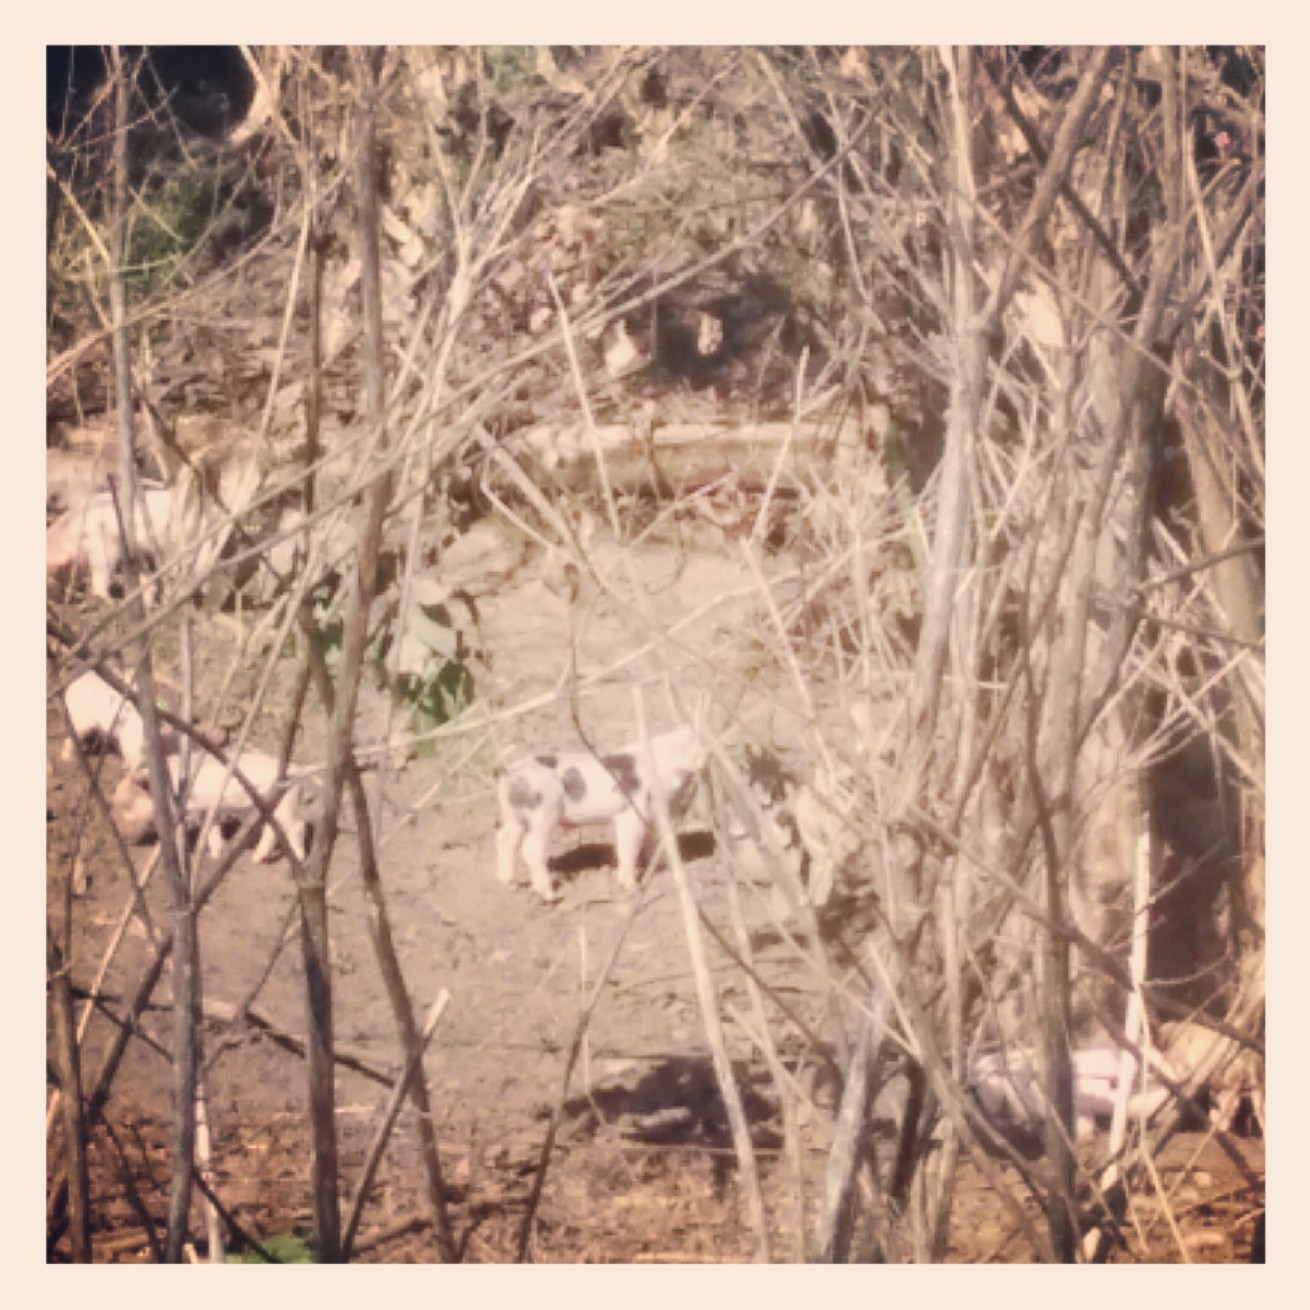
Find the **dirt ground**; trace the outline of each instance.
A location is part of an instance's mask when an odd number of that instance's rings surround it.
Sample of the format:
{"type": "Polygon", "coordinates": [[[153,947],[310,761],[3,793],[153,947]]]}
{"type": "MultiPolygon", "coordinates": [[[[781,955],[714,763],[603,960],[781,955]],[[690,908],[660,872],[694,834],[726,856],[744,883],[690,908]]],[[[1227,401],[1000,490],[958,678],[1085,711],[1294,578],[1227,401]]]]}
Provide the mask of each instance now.
{"type": "MultiPolygon", "coordinates": [[[[432,753],[370,773],[371,794],[381,813],[381,873],[414,1011],[423,1018],[444,988],[450,996],[425,1061],[456,1234],[465,1261],[511,1261],[551,1113],[559,1105],[560,1129],[529,1252],[534,1261],[748,1261],[753,1254],[730,1136],[710,1063],[676,888],[667,870],[646,881],[637,910],[613,880],[611,836],[601,828],[562,836],[553,853],[564,899],[551,907],[494,879],[494,767],[517,752],[576,743],[567,690],[574,663],[584,677],[577,710],[583,728],[610,749],[635,736],[631,685],[641,683],[653,731],[674,721],[657,679],[667,670],[685,697],[706,690],[756,738],[787,750],[787,684],[762,668],[748,636],[760,604],[747,564],[704,525],[664,522],[631,557],[635,577],[600,529],[592,540],[613,597],[588,578],[575,585],[506,532],[482,524],[447,565],[448,581],[473,595],[484,661],[477,671],[477,703],[505,716],[491,726],[451,735],[432,753]],[[564,1069],[586,995],[624,930],[628,929],[566,1090],[564,1069]],[[642,651],[651,623],[675,632],[661,652],[642,651]],[[646,594],[645,607],[630,602],[634,583],[646,594]]],[[[284,860],[259,866],[243,856],[200,919],[214,1187],[242,1224],[259,1237],[311,1231],[305,1065],[294,1047],[305,1025],[292,882],[284,860]],[[247,1003],[253,1021],[231,1026],[220,1017],[247,1003]]],[[[129,1262],[151,1258],[136,1206],[166,1212],[170,1102],[168,972],[120,1072],[92,1150],[96,1259],[129,1262]]],[[[401,1049],[373,953],[349,815],[334,857],[331,920],[336,1039],[345,1058],[336,1086],[344,1201],[347,1205],[386,1103],[401,1049]]],[[[1179,1236],[1175,1241],[1158,1198],[1131,1214],[1135,1251],[1111,1258],[1243,1261],[1263,1199],[1263,1140],[1237,1140],[1257,1188],[1204,1133],[1176,1136],[1157,1163],[1179,1236]]],[[[776,1260],[799,1257],[776,1094],[768,1070],[733,1014],[753,1013],[743,974],[713,939],[709,956],[762,1173],[776,1260]]],[[[403,1114],[363,1212],[359,1261],[434,1260],[412,1111],[403,1114]]],[[[81,842],[91,887],[73,908],[74,982],[89,990],[131,899],[104,822],[94,818],[81,842]]],[[[764,891],[746,888],[742,906],[757,969],[779,998],[814,1028],[826,1027],[824,989],[806,954],[777,930],[764,891]]],[[[957,1186],[949,1259],[961,1262],[1029,1260],[998,1197],[967,1160],[957,1186]]],[[[54,917],[86,790],[77,761],[59,761],[58,717],[51,715],[48,866],[54,917]]],[[[727,867],[696,808],[682,828],[682,851],[706,915],[730,937],[727,867]]],[[[146,930],[131,921],[100,985],[111,1008],[123,1003],[150,951],[146,930]]],[[[202,687],[215,687],[227,672],[236,637],[223,623],[202,623],[202,687]]],[[[846,888],[822,920],[830,952],[860,929],[859,896],[846,888]]],[[[821,1188],[826,1115],[803,1124],[811,1208],[821,1188]]],[[[281,661],[256,740],[271,748],[294,664],[281,661]]],[[[89,1018],[86,1069],[94,1074],[113,1026],[99,1010],[89,1018]]],[[[359,741],[379,739],[387,705],[371,690],[362,705],[359,741]]],[[[145,893],[156,929],[168,923],[168,895],[156,876],[145,893]]],[[[235,704],[252,694],[258,669],[242,667],[233,688],[235,704]]],[[[323,724],[310,721],[298,762],[312,762],[323,724]]],[[[110,791],[122,766],[109,757],[98,762],[110,791]]],[[[139,869],[155,855],[147,845],[132,852],[139,869]]],[[[800,1065],[800,1040],[780,1054],[800,1065]]],[[[49,1256],[66,1259],[66,1239],[49,1256]]]]}

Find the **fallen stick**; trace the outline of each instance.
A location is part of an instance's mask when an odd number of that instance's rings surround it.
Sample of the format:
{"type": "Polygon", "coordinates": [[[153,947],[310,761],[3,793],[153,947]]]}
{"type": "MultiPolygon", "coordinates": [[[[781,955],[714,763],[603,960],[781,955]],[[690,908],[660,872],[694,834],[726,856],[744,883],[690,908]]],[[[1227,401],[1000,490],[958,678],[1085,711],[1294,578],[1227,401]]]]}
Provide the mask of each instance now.
{"type": "Polygon", "coordinates": [[[355,1196],[342,1243],[342,1260],[348,1263],[368,1192],[414,1075],[450,999],[449,992],[443,988],[438,995],[429,1013],[426,1023],[394,1088],[357,1183],[355,1196]]]}

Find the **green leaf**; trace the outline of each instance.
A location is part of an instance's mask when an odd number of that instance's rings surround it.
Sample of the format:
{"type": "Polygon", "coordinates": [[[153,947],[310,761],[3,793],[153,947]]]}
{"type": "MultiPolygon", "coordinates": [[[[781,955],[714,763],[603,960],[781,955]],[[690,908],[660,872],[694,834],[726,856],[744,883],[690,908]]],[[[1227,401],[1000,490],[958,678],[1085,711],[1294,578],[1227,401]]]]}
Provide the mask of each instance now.
{"type": "MultiPolygon", "coordinates": [[[[290,1264],[315,1263],[314,1249],[311,1243],[293,1234],[282,1234],[260,1239],[262,1246],[276,1263],[290,1264]]],[[[227,1262],[234,1264],[255,1264],[268,1263],[257,1250],[227,1255],[227,1262]]]]}
{"type": "Polygon", "coordinates": [[[446,604],[449,594],[446,588],[433,579],[414,579],[407,603],[397,625],[400,631],[396,668],[398,674],[425,677],[435,676],[444,664],[458,659],[461,650],[460,635],[455,627],[446,604]]]}

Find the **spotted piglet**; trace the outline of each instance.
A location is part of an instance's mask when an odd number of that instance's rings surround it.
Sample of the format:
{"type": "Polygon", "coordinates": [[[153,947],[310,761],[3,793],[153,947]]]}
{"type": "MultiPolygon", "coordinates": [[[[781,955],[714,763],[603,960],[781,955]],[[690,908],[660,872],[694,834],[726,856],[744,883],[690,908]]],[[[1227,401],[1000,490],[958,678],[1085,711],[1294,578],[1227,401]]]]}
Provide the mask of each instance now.
{"type": "Polygon", "coordinates": [[[650,852],[653,815],[652,798],[656,788],[675,815],[689,802],[695,778],[705,766],[706,754],[692,727],[684,726],[649,740],[650,760],[644,762],[639,742],[611,754],[596,755],[588,752],[543,753],[513,765],[500,779],[497,790],[500,818],[497,839],[497,878],[504,884],[516,881],[516,859],[521,852],[536,893],[547,902],[560,898],[546,862],[550,839],[556,827],[571,828],[595,823],[614,822],[618,882],[627,891],[636,889],[638,861],[650,852]]]}
{"type": "Polygon", "coordinates": [[[61,757],[66,761],[72,758],[75,750],[74,737],[85,743],[93,739],[117,748],[130,769],[138,768],[144,759],[144,728],[140,714],[131,701],[116,691],[94,671],[87,669],[67,686],[64,695],[72,725],[72,734],[65,738],[61,757]]]}

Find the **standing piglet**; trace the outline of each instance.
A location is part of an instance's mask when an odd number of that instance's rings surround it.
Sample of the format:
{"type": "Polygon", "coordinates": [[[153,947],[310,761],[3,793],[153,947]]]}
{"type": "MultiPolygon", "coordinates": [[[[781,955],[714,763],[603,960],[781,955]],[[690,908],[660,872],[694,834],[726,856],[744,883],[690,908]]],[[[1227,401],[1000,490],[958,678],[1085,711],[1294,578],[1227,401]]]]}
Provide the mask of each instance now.
{"type": "Polygon", "coordinates": [[[500,819],[497,837],[497,878],[503,883],[513,883],[520,852],[531,877],[532,888],[547,902],[560,898],[546,862],[550,839],[555,829],[610,822],[614,825],[618,881],[626,891],[636,889],[638,861],[650,852],[653,816],[652,799],[657,790],[673,813],[680,812],[690,798],[694,780],[704,767],[707,754],[692,727],[684,726],[649,740],[650,760],[643,760],[639,742],[614,753],[599,755],[586,752],[542,753],[513,765],[499,780],[497,791],[500,819]]]}
{"type": "MultiPolygon", "coordinates": [[[[211,755],[196,752],[192,758],[188,782],[184,778],[182,756],[170,755],[167,760],[175,797],[186,786],[185,818],[188,829],[197,829],[212,808],[216,815],[209,832],[209,853],[217,859],[223,844],[221,822],[224,818],[247,819],[256,809],[244,787],[229,775],[227,765],[211,755]]],[[[126,841],[137,842],[156,832],[155,813],[146,771],[140,768],[125,776],[112,799],[116,822],[126,841]]],[[[273,811],[298,859],[305,859],[307,827],[299,783],[293,776],[285,784],[285,790],[273,811]]],[[[249,747],[236,758],[236,766],[267,804],[277,799],[279,788],[277,758],[265,752],[249,747]]],[[[270,862],[278,839],[273,827],[265,825],[254,854],[255,862],[270,862]]]]}

